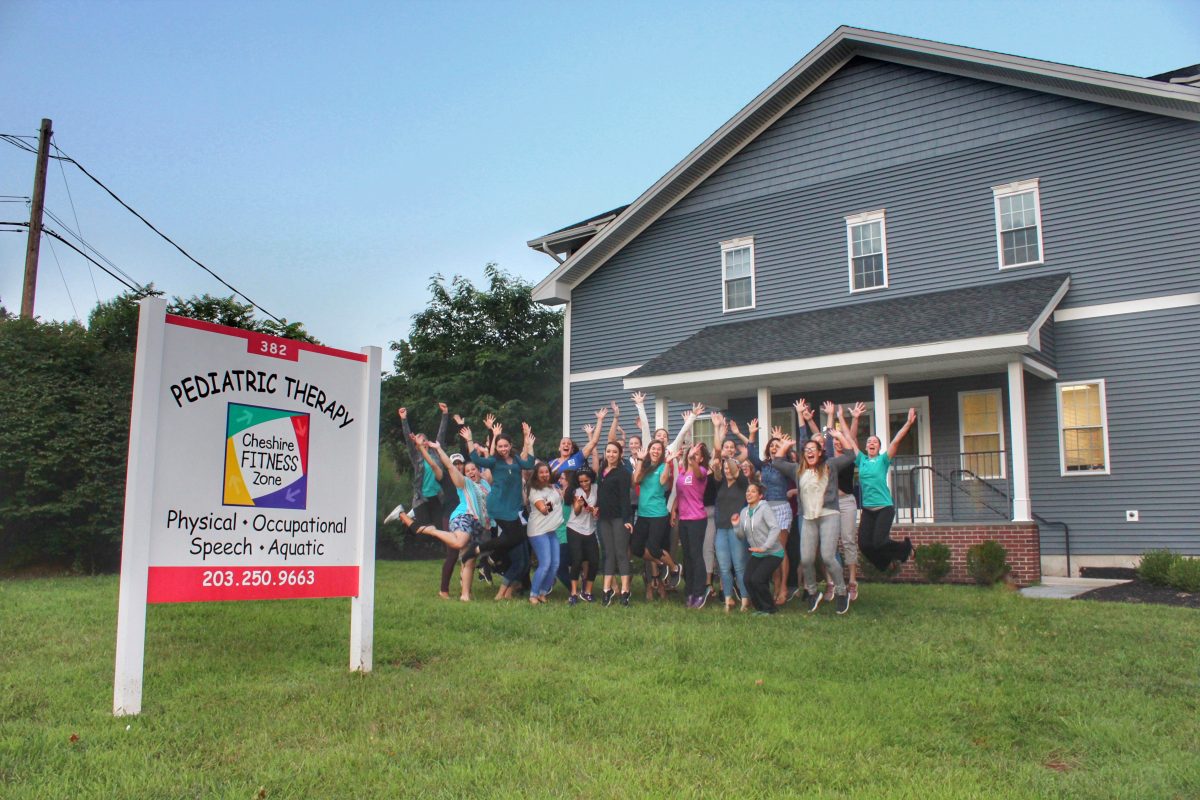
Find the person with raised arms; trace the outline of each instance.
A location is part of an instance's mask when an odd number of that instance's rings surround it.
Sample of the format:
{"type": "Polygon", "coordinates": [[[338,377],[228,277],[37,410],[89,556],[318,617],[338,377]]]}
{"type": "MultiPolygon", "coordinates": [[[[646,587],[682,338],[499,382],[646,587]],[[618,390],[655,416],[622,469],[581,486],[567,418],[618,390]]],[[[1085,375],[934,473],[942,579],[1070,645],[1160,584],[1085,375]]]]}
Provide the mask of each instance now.
{"type": "Polygon", "coordinates": [[[568,544],[570,551],[570,590],[569,605],[576,605],[581,599],[589,603],[594,601],[593,591],[595,578],[600,566],[600,555],[596,533],[598,510],[598,496],[595,484],[595,474],[585,467],[576,474],[577,486],[571,498],[572,512],[567,525],[568,544]]]}
{"type": "Polygon", "coordinates": [[[633,528],[630,499],[631,473],[623,457],[622,447],[619,442],[611,441],[606,446],[602,456],[598,450],[593,454],[598,485],[598,532],[603,563],[603,605],[610,606],[614,599],[614,578],[620,576],[620,603],[627,607],[630,602],[630,584],[631,566],[629,552],[630,536],[633,528]]]}
{"type": "Polygon", "coordinates": [[[903,563],[911,557],[913,547],[910,539],[906,537],[901,543],[890,538],[891,527],[895,517],[895,506],[887,481],[889,468],[901,443],[917,419],[916,409],[910,407],[905,423],[893,438],[886,451],[881,451],[881,439],[874,435],[867,438],[865,453],[860,450],[855,440],[848,440],[847,444],[855,453],[862,495],[862,510],[858,534],[860,552],[880,571],[887,571],[896,562],[903,563]]]}
{"type": "Polygon", "coordinates": [[[535,438],[528,424],[522,423],[524,438],[521,454],[514,456],[512,441],[498,422],[492,427],[495,456],[481,456],[474,449],[471,429],[465,426],[459,431],[471,450],[471,459],[479,468],[491,470],[493,476],[492,491],[489,497],[489,513],[500,529],[500,535],[477,546],[473,555],[491,560],[491,571],[502,572],[509,566],[508,551],[526,541],[526,529],[519,519],[523,501],[521,470],[532,470],[535,464],[532,454],[535,438]]]}
{"type": "Polygon", "coordinates": [[[647,599],[651,599],[655,591],[664,598],[667,589],[678,585],[680,569],[671,554],[669,546],[670,528],[670,514],[667,502],[667,494],[673,475],[671,464],[666,458],[666,447],[660,440],[651,440],[643,456],[636,464],[632,481],[639,488],[638,495],[637,516],[631,548],[634,555],[644,558],[651,566],[651,580],[647,590],[647,599]]]}
{"type": "Polygon", "coordinates": [[[545,604],[556,578],[560,556],[557,528],[562,520],[563,497],[553,479],[550,467],[544,462],[536,462],[528,489],[528,539],[538,563],[533,577],[529,600],[532,605],[545,604]]]}

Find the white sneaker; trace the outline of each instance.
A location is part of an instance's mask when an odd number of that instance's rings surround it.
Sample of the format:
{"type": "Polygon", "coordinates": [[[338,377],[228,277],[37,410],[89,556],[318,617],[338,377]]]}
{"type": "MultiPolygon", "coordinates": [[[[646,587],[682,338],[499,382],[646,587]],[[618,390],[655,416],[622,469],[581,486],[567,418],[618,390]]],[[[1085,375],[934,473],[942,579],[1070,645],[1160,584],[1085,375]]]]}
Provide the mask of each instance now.
{"type": "Polygon", "coordinates": [[[401,504],[395,507],[384,519],[384,524],[390,524],[399,521],[400,514],[405,512],[405,507],[401,504]]]}

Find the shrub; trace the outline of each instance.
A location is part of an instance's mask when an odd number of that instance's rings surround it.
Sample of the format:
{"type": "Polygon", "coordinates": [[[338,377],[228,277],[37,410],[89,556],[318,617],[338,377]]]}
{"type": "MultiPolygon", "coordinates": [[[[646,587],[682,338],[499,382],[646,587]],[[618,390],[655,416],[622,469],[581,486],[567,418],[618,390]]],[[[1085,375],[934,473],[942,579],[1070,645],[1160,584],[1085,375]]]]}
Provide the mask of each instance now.
{"type": "Polygon", "coordinates": [[[1168,585],[1185,592],[1200,592],[1200,559],[1177,556],[1174,562],[1170,567],[1168,577],[1168,585]]]}
{"type": "Polygon", "coordinates": [[[1000,543],[994,540],[989,540],[971,547],[967,550],[967,571],[978,584],[988,586],[995,584],[1003,578],[1010,572],[1011,568],[1007,561],[1007,551],[1000,543]]]}
{"type": "Polygon", "coordinates": [[[1148,551],[1144,553],[1138,567],[1138,576],[1143,580],[1152,584],[1163,586],[1169,584],[1169,574],[1174,564],[1183,557],[1167,549],[1160,549],[1148,551]]]}
{"type": "Polygon", "coordinates": [[[937,582],[946,576],[950,570],[950,560],[951,552],[949,547],[943,543],[938,542],[918,546],[914,552],[916,565],[926,579],[932,582],[937,582]]]}

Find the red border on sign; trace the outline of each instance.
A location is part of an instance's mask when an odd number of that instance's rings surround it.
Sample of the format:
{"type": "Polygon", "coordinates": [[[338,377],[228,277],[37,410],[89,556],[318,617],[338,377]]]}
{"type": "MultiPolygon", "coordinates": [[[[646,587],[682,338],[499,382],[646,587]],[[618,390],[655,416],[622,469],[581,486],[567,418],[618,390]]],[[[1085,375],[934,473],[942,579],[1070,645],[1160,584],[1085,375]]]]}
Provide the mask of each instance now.
{"type": "Polygon", "coordinates": [[[240,565],[201,567],[162,566],[148,568],[147,603],[165,603],[280,599],[355,597],[359,595],[359,566],[255,566],[240,565]],[[306,579],[311,571],[312,581],[303,585],[279,583],[279,573],[302,573],[306,579]],[[270,573],[271,585],[252,585],[245,579],[248,573],[264,573],[270,573]]]}
{"type": "Polygon", "coordinates": [[[263,340],[287,345],[296,349],[366,363],[368,359],[366,354],[347,351],[321,345],[283,338],[246,330],[170,314],[166,314],[166,323],[244,339],[249,343],[263,340]]]}

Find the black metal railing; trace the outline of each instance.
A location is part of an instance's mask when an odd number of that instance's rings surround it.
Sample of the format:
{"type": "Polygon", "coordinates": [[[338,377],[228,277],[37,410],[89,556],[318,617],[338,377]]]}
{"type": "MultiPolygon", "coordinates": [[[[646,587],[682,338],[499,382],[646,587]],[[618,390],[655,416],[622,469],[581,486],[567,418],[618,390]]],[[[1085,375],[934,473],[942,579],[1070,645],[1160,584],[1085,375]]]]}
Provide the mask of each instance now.
{"type": "Polygon", "coordinates": [[[1008,520],[1012,518],[1011,464],[1006,450],[984,452],[897,456],[893,463],[892,487],[898,522],[983,522],[1008,520]]]}

